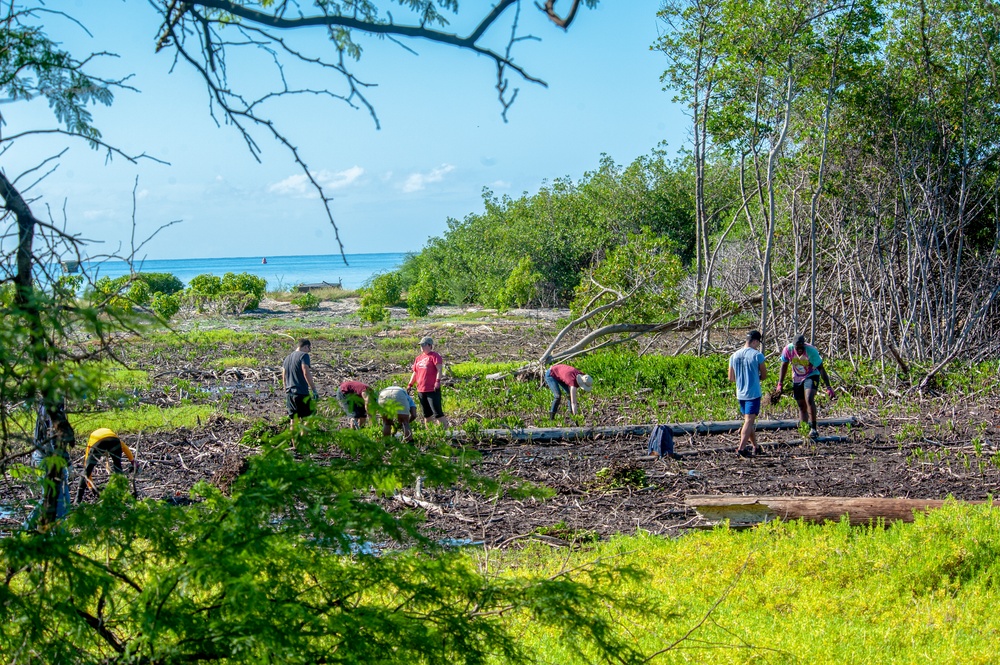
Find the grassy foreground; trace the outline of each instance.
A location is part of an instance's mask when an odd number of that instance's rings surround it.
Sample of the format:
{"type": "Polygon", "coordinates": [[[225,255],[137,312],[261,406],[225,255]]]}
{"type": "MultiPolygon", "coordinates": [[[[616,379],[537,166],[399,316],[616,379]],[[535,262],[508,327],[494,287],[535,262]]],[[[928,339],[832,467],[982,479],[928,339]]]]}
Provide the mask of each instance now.
{"type": "MultiPolygon", "coordinates": [[[[995,609],[1000,603],[1000,512],[988,507],[951,504],[910,524],[865,528],[850,527],[846,522],[821,526],[776,522],[748,531],[717,530],[691,533],[674,541],[642,535],[619,538],[560,557],[542,545],[522,551],[476,553],[481,566],[514,574],[551,574],[601,558],[642,568],[648,576],[645,582],[619,590],[624,601],[608,609],[634,637],[636,647],[659,663],[995,663],[1000,621],[995,609]],[[660,616],[630,612],[633,603],[659,607],[660,616]]],[[[578,655],[562,652],[556,640],[523,626],[524,637],[545,662],[585,662],[578,655]]]]}

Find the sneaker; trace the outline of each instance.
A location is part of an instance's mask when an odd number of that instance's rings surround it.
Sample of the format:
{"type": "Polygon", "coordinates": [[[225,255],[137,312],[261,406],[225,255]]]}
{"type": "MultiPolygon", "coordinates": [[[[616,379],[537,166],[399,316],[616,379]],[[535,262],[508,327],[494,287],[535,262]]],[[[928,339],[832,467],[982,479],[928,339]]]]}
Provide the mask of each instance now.
{"type": "Polygon", "coordinates": [[[819,438],[819,434],[817,429],[814,428],[810,430],[809,434],[809,438],[814,440],[819,438]]]}
{"type": "Polygon", "coordinates": [[[748,458],[753,458],[753,453],[751,448],[747,447],[748,448],[742,448],[737,450],[736,453],[739,457],[748,458]]]}

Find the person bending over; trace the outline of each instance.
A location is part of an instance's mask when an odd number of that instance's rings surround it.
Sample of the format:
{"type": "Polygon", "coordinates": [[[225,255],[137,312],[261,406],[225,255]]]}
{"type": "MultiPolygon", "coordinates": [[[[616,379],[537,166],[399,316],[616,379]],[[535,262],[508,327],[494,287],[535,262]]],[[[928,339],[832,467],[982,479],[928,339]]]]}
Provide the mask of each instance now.
{"type": "Polygon", "coordinates": [[[374,395],[373,390],[366,384],[356,381],[344,381],[339,386],[336,393],[336,399],[350,419],[350,425],[352,429],[362,428],[366,425],[368,414],[374,395]]]}
{"type": "Polygon", "coordinates": [[[405,389],[397,386],[390,386],[380,391],[377,402],[386,412],[382,413],[383,436],[391,436],[394,429],[402,432],[403,440],[407,442],[412,441],[412,431],[410,425],[416,418],[416,405],[405,389]]]}
{"type": "Polygon", "coordinates": [[[592,380],[590,376],[571,366],[564,364],[555,364],[545,372],[544,379],[553,395],[553,401],[550,408],[550,418],[554,419],[561,402],[562,393],[568,394],[570,399],[570,410],[572,415],[577,415],[579,411],[577,396],[577,388],[587,391],[592,390],[592,380]]]}
{"type": "Polygon", "coordinates": [[[112,472],[118,474],[123,473],[122,460],[123,455],[131,462],[133,473],[137,467],[133,453],[113,430],[106,428],[100,428],[90,433],[84,457],[85,472],[79,483],[76,499],[78,505],[83,499],[87,488],[97,491],[92,479],[93,472],[98,463],[100,457],[107,456],[112,464],[112,472]]]}

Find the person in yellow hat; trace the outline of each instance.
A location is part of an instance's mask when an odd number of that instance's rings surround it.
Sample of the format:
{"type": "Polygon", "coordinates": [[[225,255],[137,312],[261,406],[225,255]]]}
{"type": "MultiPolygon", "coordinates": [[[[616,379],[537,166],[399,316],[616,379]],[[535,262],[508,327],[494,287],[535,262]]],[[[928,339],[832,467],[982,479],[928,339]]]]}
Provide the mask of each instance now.
{"type": "Polygon", "coordinates": [[[111,460],[114,473],[123,473],[122,462],[123,454],[130,461],[135,469],[135,461],[133,453],[114,431],[108,428],[100,428],[93,431],[89,436],[84,458],[85,472],[78,489],[76,502],[81,503],[88,485],[91,489],[96,489],[92,481],[92,474],[100,456],[107,455],[111,460]]]}

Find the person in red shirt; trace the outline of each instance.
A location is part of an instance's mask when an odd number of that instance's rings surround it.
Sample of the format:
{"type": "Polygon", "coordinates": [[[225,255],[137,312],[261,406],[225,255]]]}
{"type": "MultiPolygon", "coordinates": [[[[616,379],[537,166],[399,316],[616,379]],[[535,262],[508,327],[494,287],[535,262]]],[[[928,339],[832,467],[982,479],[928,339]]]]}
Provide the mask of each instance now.
{"type": "Polygon", "coordinates": [[[412,374],[407,385],[408,391],[416,384],[420,404],[425,425],[434,420],[446,428],[450,425],[443,410],[440,385],[444,369],[442,356],[433,350],[434,343],[432,337],[423,337],[420,341],[421,352],[414,361],[412,374]]]}
{"type": "Polygon", "coordinates": [[[573,415],[577,415],[578,411],[577,394],[577,389],[581,388],[585,391],[590,391],[592,387],[592,380],[590,376],[571,366],[564,364],[555,364],[545,372],[544,379],[553,395],[553,401],[550,410],[550,418],[554,419],[561,402],[561,393],[566,392],[570,398],[570,410],[573,415]]]}
{"type": "Polygon", "coordinates": [[[369,410],[372,402],[375,398],[373,390],[365,383],[350,380],[340,383],[336,393],[336,398],[345,412],[350,418],[351,429],[363,428],[366,424],[369,410]]]}

